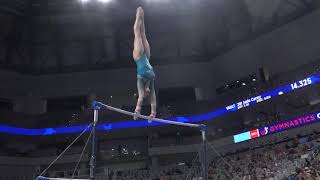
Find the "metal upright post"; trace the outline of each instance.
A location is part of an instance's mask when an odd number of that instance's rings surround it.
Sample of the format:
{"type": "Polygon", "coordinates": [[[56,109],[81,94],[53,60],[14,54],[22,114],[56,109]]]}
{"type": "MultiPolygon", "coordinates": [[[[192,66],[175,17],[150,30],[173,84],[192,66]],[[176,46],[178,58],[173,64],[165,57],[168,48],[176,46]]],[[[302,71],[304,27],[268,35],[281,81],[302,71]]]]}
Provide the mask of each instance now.
{"type": "Polygon", "coordinates": [[[100,108],[98,104],[94,103],[93,102],[94,116],[94,120],[92,132],[92,148],[90,162],[90,178],[91,180],[95,180],[95,176],[96,172],[95,173],[96,167],[96,143],[97,139],[96,138],[95,131],[96,125],[98,121],[98,111],[100,108]]]}
{"type": "Polygon", "coordinates": [[[202,140],[203,156],[202,161],[203,177],[204,180],[208,180],[208,174],[207,157],[207,146],[206,129],[206,125],[201,125],[200,129],[201,127],[202,140]]]}

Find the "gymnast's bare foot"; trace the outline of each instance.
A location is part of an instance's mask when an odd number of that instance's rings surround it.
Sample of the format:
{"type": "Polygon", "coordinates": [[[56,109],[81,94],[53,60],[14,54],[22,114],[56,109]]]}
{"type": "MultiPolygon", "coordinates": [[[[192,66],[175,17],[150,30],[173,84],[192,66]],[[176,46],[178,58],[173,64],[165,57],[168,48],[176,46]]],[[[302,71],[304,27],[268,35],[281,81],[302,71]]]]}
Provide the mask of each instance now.
{"type": "Polygon", "coordinates": [[[144,16],[144,12],[142,7],[138,7],[137,10],[136,16],[140,18],[143,18],[144,16]]]}

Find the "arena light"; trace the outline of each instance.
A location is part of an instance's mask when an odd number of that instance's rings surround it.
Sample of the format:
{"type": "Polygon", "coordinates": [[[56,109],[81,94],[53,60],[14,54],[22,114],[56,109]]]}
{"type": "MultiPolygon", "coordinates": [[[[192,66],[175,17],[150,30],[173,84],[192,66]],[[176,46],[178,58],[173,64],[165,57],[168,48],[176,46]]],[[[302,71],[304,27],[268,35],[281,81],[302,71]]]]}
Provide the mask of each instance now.
{"type": "Polygon", "coordinates": [[[99,2],[104,3],[108,3],[112,1],[113,0],[96,0],[99,2]]]}
{"type": "Polygon", "coordinates": [[[86,3],[90,0],[78,0],[82,3],[86,3]]]}
{"type": "Polygon", "coordinates": [[[168,0],[144,0],[148,3],[167,3],[170,1],[168,0]]]}

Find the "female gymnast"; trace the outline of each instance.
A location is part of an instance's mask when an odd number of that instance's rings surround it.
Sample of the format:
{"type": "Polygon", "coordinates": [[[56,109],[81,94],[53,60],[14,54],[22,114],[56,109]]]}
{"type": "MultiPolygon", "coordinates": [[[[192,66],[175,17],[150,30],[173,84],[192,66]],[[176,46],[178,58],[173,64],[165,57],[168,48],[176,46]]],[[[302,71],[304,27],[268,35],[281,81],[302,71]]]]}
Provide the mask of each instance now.
{"type": "MultiPolygon", "coordinates": [[[[156,114],[156,98],[154,86],[155,74],[151,65],[149,61],[150,59],[150,47],[146,37],[145,31],[144,18],[144,12],[142,7],[138,7],[136,13],[136,18],[134,26],[134,37],[135,35],[134,41],[133,58],[137,66],[137,80],[138,98],[135,110],[135,114],[140,114],[142,104],[145,97],[150,96],[151,113],[150,116],[151,118],[155,118],[156,114]]],[[[138,117],[134,117],[135,121],[138,117]]]]}

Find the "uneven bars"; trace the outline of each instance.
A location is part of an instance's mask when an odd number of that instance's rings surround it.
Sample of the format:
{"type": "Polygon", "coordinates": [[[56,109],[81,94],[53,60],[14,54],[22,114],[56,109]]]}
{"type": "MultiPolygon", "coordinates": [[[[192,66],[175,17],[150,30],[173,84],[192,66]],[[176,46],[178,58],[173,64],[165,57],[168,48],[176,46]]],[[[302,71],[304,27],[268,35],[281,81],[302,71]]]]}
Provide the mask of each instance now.
{"type": "Polygon", "coordinates": [[[156,118],[153,118],[139,114],[134,113],[117,108],[107,105],[97,101],[93,101],[92,105],[96,108],[102,106],[103,106],[109,110],[114,111],[119,113],[124,114],[131,116],[135,116],[140,118],[148,120],[153,121],[164,123],[177,125],[184,126],[192,127],[197,128],[201,128],[203,125],[187,123],[173,121],[156,118]]]}

